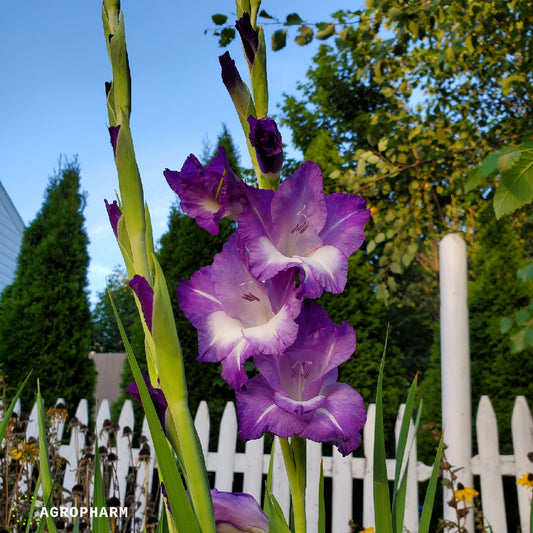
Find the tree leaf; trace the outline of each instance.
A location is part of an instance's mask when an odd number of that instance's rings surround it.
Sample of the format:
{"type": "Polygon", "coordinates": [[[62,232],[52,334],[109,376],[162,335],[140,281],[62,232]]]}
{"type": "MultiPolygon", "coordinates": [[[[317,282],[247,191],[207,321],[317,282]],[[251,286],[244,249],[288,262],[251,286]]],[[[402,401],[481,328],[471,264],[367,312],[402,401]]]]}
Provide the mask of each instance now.
{"type": "Polygon", "coordinates": [[[525,282],[529,281],[533,279],[533,262],[530,262],[524,267],[517,271],[517,278],[525,282]]]}
{"type": "Polygon", "coordinates": [[[506,333],[511,329],[513,322],[513,321],[511,317],[503,317],[500,322],[500,332],[502,333],[506,333]]]}
{"type": "Polygon", "coordinates": [[[303,21],[297,13],[292,13],[288,15],[287,15],[285,23],[286,27],[287,26],[302,24],[303,24],[303,21]]]}
{"type": "Polygon", "coordinates": [[[217,25],[222,25],[226,23],[228,17],[226,15],[220,14],[216,14],[212,15],[212,17],[213,22],[217,25]]]}
{"type": "Polygon", "coordinates": [[[533,150],[527,149],[519,153],[519,159],[507,170],[502,174],[500,182],[494,198],[494,208],[497,219],[510,213],[533,201],[533,150]]]}
{"type": "Polygon", "coordinates": [[[335,34],[335,25],[331,23],[330,24],[324,23],[319,23],[317,24],[316,25],[318,30],[319,30],[316,35],[316,38],[320,40],[325,40],[335,34]]]}
{"type": "Polygon", "coordinates": [[[287,30],[283,29],[282,29],[275,31],[272,37],[272,50],[274,51],[278,51],[282,49],[286,46],[286,40],[287,30]]]}
{"type": "Polygon", "coordinates": [[[267,13],[264,9],[261,9],[258,16],[262,18],[273,20],[275,20],[274,17],[273,17],[267,13]]]}
{"type": "Polygon", "coordinates": [[[222,48],[228,46],[235,37],[235,29],[231,27],[224,27],[220,33],[219,44],[222,48]]]}
{"type": "Polygon", "coordinates": [[[304,25],[299,28],[299,34],[295,37],[295,41],[298,45],[303,46],[308,44],[312,41],[314,33],[312,29],[308,26],[304,25]]]}

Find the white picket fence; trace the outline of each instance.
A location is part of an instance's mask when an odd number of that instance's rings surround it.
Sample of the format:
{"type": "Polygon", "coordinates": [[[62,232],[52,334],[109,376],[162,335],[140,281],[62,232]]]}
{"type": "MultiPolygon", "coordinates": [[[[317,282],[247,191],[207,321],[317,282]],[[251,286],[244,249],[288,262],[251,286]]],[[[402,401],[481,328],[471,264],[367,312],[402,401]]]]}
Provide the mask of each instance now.
{"type": "MultiPolygon", "coordinates": [[[[368,528],[374,523],[372,485],[373,447],[375,409],[372,403],[368,409],[368,421],[364,430],[362,448],[364,457],[342,456],[334,449],[333,456],[322,456],[322,447],[320,443],[308,442],[307,455],[308,488],[306,493],[309,533],[315,533],[317,529],[318,505],[318,483],[321,459],[325,478],[331,478],[331,532],[348,533],[351,519],[368,528]],[[362,500],[362,516],[354,517],[353,500],[362,500]],[[354,480],[363,480],[362,494],[354,494],[354,480]]],[[[482,397],[477,414],[478,455],[471,458],[470,465],[460,465],[470,469],[480,479],[482,506],[486,523],[492,526],[494,533],[507,533],[502,476],[511,476],[516,480],[533,468],[526,455],[533,450],[533,421],[525,397],[516,397],[511,426],[515,454],[503,456],[499,454],[496,418],[488,397],[482,397]]],[[[263,439],[246,442],[244,452],[237,452],[237,418],[233,403],[227,403],[220,425],[217,451],[208,451],[210,424],[207,404],[202,402],[194,420],[207,463],[207,471],[214,473],[214,486],[221,491],[230,491],[234,489],[235,474],[242,474],[242,490],[251,494],[261,502],[264,480],[270,463],[270,454],[265,452],[263,439]]],[[[126,477],[132,467],[136,467],[136,500],[140,503],[135,515],[139,532],[144,520],[146,495],[152,485],[155,460],[146,420],[143,425],[143,433],[152,452],[148,460],[139,461],[139,449],[131,449],[130,437],[123,435],[124,427],[134,428],[133,409],[130,400],[124,404],[118,423],[116,446],[110,446],[110,433],[104,429],[104,422],[110,419],[109,404],[103,400],[99,410],[96,423],[99,447],[103,445],[118,456],[115,466],[116,482],[109,487],[109,497],[118,497],[123,506],[126,487],[126,477]]],[[[411,533],[418,532],[419,505],[418,500],[419,483],[429,479],[431,468],[417,460],[417,445],[408,445],[410,465],[417,465],[408,471],[408,484],[404,528],[411,533]]],[[[70,491],[76,482],[76,471],[85,441],[78,425],[71,429],[70,444],[60,446],[60,455],[68,460],[63,486],[70,491]]],[[[285,473],[280,448],[276,444],[274,454],[273,491],[288,518],[290,502],[288,482],[285,473]]],[[[522,486],[516,485],[522,531],[529,532],[529,510],[531,491],[522,486]]],[[[31,414],[27,429],[27,437],[38,435],[36,405],[31,414]]],[[[75,415],[82,424],[87,424],[88,416],[87,401],[81,400],[75,415]]],[[[395,459],[387,459],[388,479],[394,479],[395,459]]],[[[403,414],[403,406],[400,406],[396,427],[398,434],[403,414]]],[[[58,438],[62,437],[65,424],[57,424],[56,429],[58,438]]]]}

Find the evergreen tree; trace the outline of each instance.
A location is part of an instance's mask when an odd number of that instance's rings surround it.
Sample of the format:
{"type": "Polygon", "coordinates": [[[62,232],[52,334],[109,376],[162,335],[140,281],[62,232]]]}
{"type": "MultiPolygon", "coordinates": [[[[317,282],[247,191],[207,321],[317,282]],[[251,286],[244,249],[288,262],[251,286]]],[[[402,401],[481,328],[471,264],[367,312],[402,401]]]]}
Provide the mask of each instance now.
{"type": "MultiPolygon", "coordinates": [[[[25,230],[18,260],[15,280],[2,294],[0,302],[0,360],[11,387],[18,387],[30,369],[33,370],[31,384],[39,378],[42,395],[50,404],[60,397],[64,398],[69,409],[75,409],[80,399],[86,398],[93,402],[96,377],[94,363],[88,356],[90,339],[91,317],[87,293],[88,239],[84,226],[85,196],[79,192],[80,179],[78,163],[70,162],[50,180],[42,207],[35,219],[25,230]]],[[[25,408],[31,407],[36,387],[27,386],[21,399],[25,408]]]]}

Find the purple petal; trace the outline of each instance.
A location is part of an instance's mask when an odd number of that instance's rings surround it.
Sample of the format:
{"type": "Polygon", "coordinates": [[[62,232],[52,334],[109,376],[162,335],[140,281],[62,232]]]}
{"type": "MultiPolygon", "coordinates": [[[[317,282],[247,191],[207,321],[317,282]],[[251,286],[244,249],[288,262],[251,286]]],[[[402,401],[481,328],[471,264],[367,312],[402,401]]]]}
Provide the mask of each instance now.
{"type": "MultiPolygon", "coordinates": [[[[152,386],[147,375],[143,371],[142,375],[155,408],[159,419],[164,430],[166,427],[166,413],[168,406],[166,399],[162,390],[152,386]]],[[[126,391],[142,406],[142,402],[137,383],[135,381],[126,387],[126,391]]]]}
{"type": "Polygon", "coordinates": [[[118,240],[118,226],[120,218],[122,214],[116,200],[110,205],[107,200],[104,200],[110,222],[114,233],[118,240]]]}
{"type": "Polygon", "coordinates": [[[256,353],[278,354],[295,341],[298,328],[295,319],[300,312],[301,304],[294,271],[281,273],[266,283],[259,282],[251,275],[247,265],[247,255],[235,233],[224,246],[223,251],[215,256],[213,264],[196,272],[189,282],[182,283],[178,288],[178,301],[186,316],[198,330],[199,360],[211,362],[221,361],[223,366],[223,377],[233,388],[238,389],[245,383],[247,378],[243,366],[245,360],[256,353]]]}
{"type": "Polygon", "coordinates": [[[283,438],[287,438],[304,430],[306,421],[280,408],[274,401],[275,392],[263,376],[256,376],[247,383],[244,390],[236,391],[236,399],[239,423],[239,435],[244,441],[261,437],[266,431],[283,438]]]}
{"type": "Polygon", "coordinates": [[[135,293],[141,304],[141,308],[148,328],[151,333],[152,330],[152,321],[153,309],[154,291],[145,278],[139,275],[135,275],[130,281],[129,284],[135,293]]]}
{"type": "Polygon", "coordinates": [[[238,232],[249,252],[250,270],[255,277],[262,280],[270,279],[279,271],[297,267],[301,270],[300,281],[303,295],[310,298],[318,298],[324,290],[338,294],[345,288],[349,256],[360,246],[364,238],[363,227],[371,213],[365,208],[364,200],[355,195],[339,194],[324,196],[322,178],[319,167],[311,162],[304,162],[296,172],[282,183],[276,193],[267,195],[260,191],[246,193],[246,204],[239,218],[238,232]]]}
{"type": "Polygon", "coordinates": [[[120,129],[120,125],[116,126],[113,126],[109,127],[110,140],[113,150],[115,159],[116,155],[117,143],[120,129]]]}
{"type": "Polygon", "coordinates": [[[249,63],[253,65],[259,42],[258,36],[258,32],[254,30],[251,24],[250,16],[248,12],[244,12],[242,17],[237,20],[235,26],[239,33],[240,34],[246,56],[249,63]]]}
{"type": "Polygon", "coordinates": [[[251,144],[256,150],[257,161],[261,170],[264,174],[278,174],[281,170],[283,162],[283,155],[282,138],[274,120],[267,117],[259,119],[249,116],[248,121],[250,128],[249,138],[251,144]]]}
{"type": "Polygon", "coordinates": [[[170,187],[179,196],[182,210],[202,227],[214,235],[218,234],[218,226],[221,219],[225,217],[235,220],[242,209],[241,202],[243,198],[243,185],[233,172],[229,164],[224,147],[220,146],[217,155],[205,169],[197,158],[191,154],[185,162],[180,172],[166,169],[164,175],[170,187]]]}
{"type": "Polygon", "coordinates": [[[214,510],[217,533],[268,533],[268,519],[257,502],[251,495],[244,493],[239,493],[221,492],[216,489],[212,489],[211,494],[214,510]]]}
{"type": "Polygon", "coordinates": [[[326,196],[326,203],[328,215],[325,226],[319,234],[325,245],[332,245],[339,249],[347,256],[353,254],[361,245],[365,237],[363,228],[370,218],[370,209],[366,209],[366,204],[364,199],[357,195],[340,193],[336,193],[326,196]]]}
{"type": "Polygon", "coordinates": [[[355,450],[361,441],[361,432],[366,421],[366,414],[363,400],[360,394],[347,384],[341,383],[334,383],[323,389],[323,393],[327,398],[323,405],[315,411],[312,419],[299,436],[318,442],[324,442],[336,445],[343,457],[355,450]]]}

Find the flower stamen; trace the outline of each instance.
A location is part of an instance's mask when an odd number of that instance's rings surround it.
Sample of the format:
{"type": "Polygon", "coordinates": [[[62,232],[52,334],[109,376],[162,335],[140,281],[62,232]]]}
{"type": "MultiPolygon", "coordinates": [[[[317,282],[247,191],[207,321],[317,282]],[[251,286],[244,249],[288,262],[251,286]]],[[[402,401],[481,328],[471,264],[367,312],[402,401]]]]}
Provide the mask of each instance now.
{"type": "Polygon", "coordinates": [[[251,292],[248,292],[243,294],[242,293],[241,298],[244,300],[252,302],[255,301],[260,301],[260,299],[251,292]]]}

